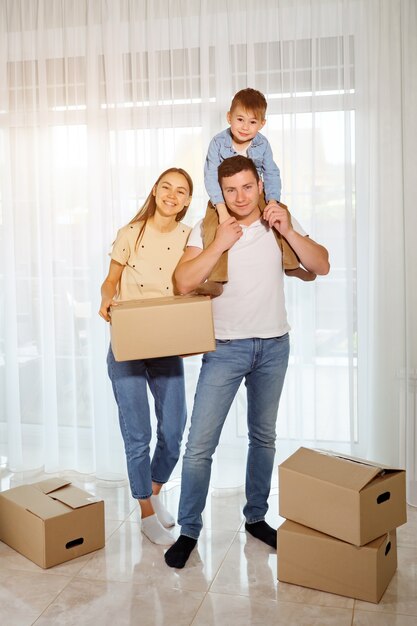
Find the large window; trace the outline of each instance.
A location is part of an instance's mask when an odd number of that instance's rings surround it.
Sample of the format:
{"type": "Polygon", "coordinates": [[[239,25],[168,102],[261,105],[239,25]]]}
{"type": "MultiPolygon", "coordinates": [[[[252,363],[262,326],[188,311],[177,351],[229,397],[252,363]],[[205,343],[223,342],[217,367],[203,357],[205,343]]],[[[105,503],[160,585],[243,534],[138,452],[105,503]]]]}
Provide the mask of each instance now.
{"type": "MultiPolygon", "coordinates": [[[[58,448],[55,462],[85,471],[94,470],[94,449],[103,444],[97,437],[97,425],[106,420],[116,428],[115,412],[104,366],[108,335],[97,317],[99,285],[108,267],[108,251],[119,227],[128,222],[147,195],[153,181],[162,170],[173,165],[184,167],[194,178],[195,190],[187,221],[192,225],[204,214],[207,198],[203,181],[203,163],[209,139],[226,125],[225,114],[234,92],[248,84],[265,92],[268,102],[266,133],[283,177],[283,198],[308,233],[330,249],[332,273],[310,284],[286,278],[287,307],[292,328],[292,355],[281,408],[278,437],[297,441],[350,442],[356,438],[356,318],[354,92],[353,37],[347,36],[306,37],[279,41],[230,42],[220,50],[210,32],[205,46],[169,47],[153,42],[148,51],[133,47],[129,37],[106,49],[99,29],[91,29],[87,45],[75,23],[64,55],[61,39],[47,39],[46,56],[8,59],[6,93],[0,113],[0,164],[9,164],[0,176],[0,243],[4,253],[1,273],[0,384],[4,400],[0,405],[0,451],[7,455],[11,429],[10,414],[14,412],[22,435],[20,462],[25,466],[42,466],[49,434],[58,448]]],[[[231,428],[239,441],[247,435],[241,398],[232,409],[236,417],[231,428]]],[[[199,365],[199,358],[187,360],[190,409],[199,365]]],[[[29,29],[24,36],[30,41],[34,34],[29,29]]],[[[126,25],[121,23],[120,34],[126,33],[126,25]]]]}

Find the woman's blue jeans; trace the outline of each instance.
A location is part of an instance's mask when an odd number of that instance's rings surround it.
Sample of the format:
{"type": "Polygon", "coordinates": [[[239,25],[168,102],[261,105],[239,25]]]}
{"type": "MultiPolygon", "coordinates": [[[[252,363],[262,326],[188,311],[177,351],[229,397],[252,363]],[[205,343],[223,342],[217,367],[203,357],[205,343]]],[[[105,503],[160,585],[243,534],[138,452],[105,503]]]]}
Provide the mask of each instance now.
{"type": "Polygon", "coordinates": [[[129,480],[132,496],[137,499],[148,499],[152,494],[152,481],[161,484],[167,482],[179,458],[182,437],[186,421],[186,410],[183,360],[177,356],[151,359],[116,362],[110,346],[107,359],[108,373],[111,380],[119,414],[119,422],[124,442],[129,480]],[[148,384],[155,401],[155,412],[157,420],[156,444],[152,459],[150,458],[151,422],[147,390],[148,384]]]}
{"type": "Polygon", "coordinates": [[[269,496],[275,453],[276,425],[278,407],[288,363],[289,351],[289,335],[267,339],[216,340],[216,351],[204,355],[195,397],[188,440],[183,460],[179,520],[181,534],[198,539],[202,526],[202,513],[205,507],[211,472],[212,456],[218,444],[223,425],[233,400],[243,379],[247,389],[247,421],[249,442],[246,471],[246,503],[243,511],[248,524],[263,520],[268,509],[267,501],[269,496]]]}

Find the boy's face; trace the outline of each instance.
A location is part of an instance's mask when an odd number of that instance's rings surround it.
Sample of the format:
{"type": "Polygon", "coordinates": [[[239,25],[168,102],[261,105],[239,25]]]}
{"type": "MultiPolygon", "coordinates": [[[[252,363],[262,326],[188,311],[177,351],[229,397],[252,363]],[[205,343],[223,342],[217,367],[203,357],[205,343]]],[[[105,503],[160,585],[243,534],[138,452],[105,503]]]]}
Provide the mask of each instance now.
{"type": "Polygon", "coordinates": [[[238,105],[237,107],[227,113],[227,120],[230,125],[230,128],[233,139],[236,144],[248,144],[263,127],[266,121],[265,119],[261,119],[252,111],[244,109],[242,106],[238,105]]]}
{"type": "Polygon", "coordinates": [[[221,187],[227,207],[232,215],[236,218],[239,223],[248,225],[260,217],[259,203],[259,197],[263,188],[261,180],[257,181],[253,172],[249,170],[244,170],[231,176],[222,178],[221,183],[221,187]]]}

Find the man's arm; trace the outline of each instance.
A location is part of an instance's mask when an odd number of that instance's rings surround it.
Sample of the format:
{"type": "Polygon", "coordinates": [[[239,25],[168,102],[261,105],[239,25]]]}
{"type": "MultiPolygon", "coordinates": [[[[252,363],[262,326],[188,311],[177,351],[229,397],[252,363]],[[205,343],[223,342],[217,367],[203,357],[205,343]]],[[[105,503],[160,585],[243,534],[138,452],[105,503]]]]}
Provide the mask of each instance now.
{"type": "Polygon", "coordinates": [[[329,257],[327,249],[307,236],[303,236],[295,231],[291,222],[291,216],[286,206],[281,203],[277,206],[266,207],[263,213],[263,218],[269,223],[270,227],[274,227],[287,241],[299,258],[302,264],[306,269],[319,275],[325,275],[330,271],[329,257]]]}
{"type": "Polygon", "coordinates": [[[304,267],[308,270],[318,275],[327,275],[330,269],[329,257],[327,249],[313,240],[308,236],[301,235],[293,229],[285,238],[296,253],[304,267]]]}
{"type": "Polygon", "coordinates": [[[191,292],[207,279],[223,252],[231,248],[236,241],[242,236],[242,229],[235,218],[231,217],[217,228],[215,239],[205,250],[192,246],[188,247],[181,258],[174,273],[174,278],[177,291],[181,294],[186,294],[191,292]]]}

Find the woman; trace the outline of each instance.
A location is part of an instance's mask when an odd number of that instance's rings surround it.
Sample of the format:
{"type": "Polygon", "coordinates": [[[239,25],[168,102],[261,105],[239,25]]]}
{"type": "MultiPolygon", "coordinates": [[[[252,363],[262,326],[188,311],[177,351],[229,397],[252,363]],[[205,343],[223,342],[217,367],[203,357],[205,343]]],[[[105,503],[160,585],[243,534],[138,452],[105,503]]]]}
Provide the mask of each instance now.
{"type": "MultiPolygon", "coordinates": [[[[131,495],[139,501],[142,520],[142,531],[154,544],[171,545],[176,540],[167,529],[176,523],[160,500],[159,493],[163,484],[168,480],[179,457],[181,441],[186,420],[186,408],[182,358],[176,356],[150,359],[116,362],[110,345],[107,359],[108,371],[119,412],[120,427],[124,441],[131,495]],[[155,401],[155,412],[157,419],[157,443],[151,460],[150,455],[151,427],[147,390],[148,384],[155,401]]],[[[185,215],[192,198],[193,182],[186,171],[171,167],[160,175],[143,206],[129,224],[119,230],[111,255],[109,272],[101,287],[102,300],[99,313],[106,321],[110,321],[110,307],[121,301],[174,295],[173,276],[174,270],[184,250],[191,229],[180,221],[185,215]]]]}

